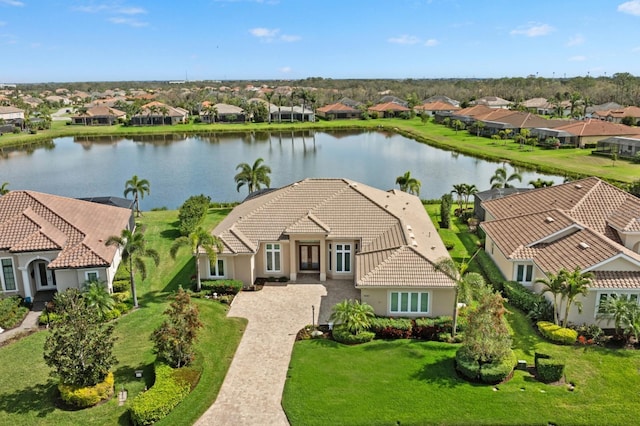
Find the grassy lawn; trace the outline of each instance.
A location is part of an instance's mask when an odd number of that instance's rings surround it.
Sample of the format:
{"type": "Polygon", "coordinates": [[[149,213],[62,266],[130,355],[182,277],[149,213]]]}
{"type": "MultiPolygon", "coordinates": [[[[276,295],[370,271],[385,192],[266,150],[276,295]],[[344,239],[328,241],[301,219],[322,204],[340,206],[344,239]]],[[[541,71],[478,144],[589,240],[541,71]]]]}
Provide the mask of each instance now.
{"type": "Polygon", "coordinates": [[[283,406],[292,425],[316,425],[337,424],[360,425],[422,424],[574,424],[635,424],[640,381],[640,352],[624,350],[613,351],[595,347],[562,347],[540,341],[520,312],[514,310],[507,316],[511,327],[517,332],[514,348],[519,358],[532,363],[534,350],[544,350],[567,360],[566,378],[576,384],[575,391],[569,392],[566,386],[545,384],[535,381],[527,372],[517,371],[511,380],[498,386],[495,392],[493,386],[469,383],[458,377],[454,370],[454,358],[457,345],[407,340],[377,341],[357,346],[346,346],[332,341],[320,340],[300,341],[295,344],[283,398],[283,406]]]}
{"type": "Polygon", "coordinates": [[[267,131],[312,129],[319,130],[359,129],[368,130],[383,130],[396,132],[420,142],[482,158],[497,161],[507,160],[513,164],[555,174],[573,176],[596,176],[609,180],[628,183],[638,178],[640,174],[640,166],[625,160],[618,160],[614,166],[609,158],[591,155],[591,149],[565,149],[553,150],[527,147],[522,148],[511,140],[503,141],[495,141],[487,138],[477,137],[462,130],[457,132],[444,126],[430,122],[423,124],[419,118],[410,120],[394,119],[362,120],[343,120],[296,123],[208,124],[181,124],[170,126],[144,126],[140,127],[108,126],[71,126],[55,120],[50,130],[42,131],[35,135],[23,134],[5,134],[0,137],[0,148],[18,145],[27,145],[66,136],[97,136],[110,135],[127,136],[147,134],[151,135],[175,133],[199,133],[233,131],[267,131]]]}
{"type": "MultiPolygon", "coordinates": [[[[150,264],[147,279],[138,284],[140,309],[121,318],[117,322],[115,333],[117,337],[115,352],[119,362],[114,368],[117,392],[123,387],[128,391],[129,401],[147,386],[152,384],[152,364],[155,358],[152,352],[152,345],[148,338],[153,330],[162,320],[162,313],[167,305],[167,296],[181,285],[186,285],[194,271],[192,258],[188,250],[181,251],[174,262],[167,252],[178,234],[175,228],[177,211],[145,212],[142,221],[146,227],[146,234],[149,247],[155,248],[161,256],[161,263],[157,268],[150,264]],[[138,369],[144,370],[144,379],[136,379],[133,372],[138,369]]],[[[94,424],[99,425],[128,424],[127,405],[119,406],[116,398],[94,408],[77,411],[67,411],[57,408],[55,404],[56,384],[42,358],[42,350],[47,331],[42,331],[0,349],[0,425],[15,425],[57,424],[64,425],[94,424]]],[[[197,364],[203,371],[198,387],[161,423],[169,425],[190,425],[209,407],[216,397],[245,326],[244,320],[226,318],[227,306],[204,300],[196,300],[199,306],[202,320],[205,325],[197,345],[197,364]]],[[[205,225],[210,228],[227,214],[228,210],[212,211],[207,217],[205,225]]]]}

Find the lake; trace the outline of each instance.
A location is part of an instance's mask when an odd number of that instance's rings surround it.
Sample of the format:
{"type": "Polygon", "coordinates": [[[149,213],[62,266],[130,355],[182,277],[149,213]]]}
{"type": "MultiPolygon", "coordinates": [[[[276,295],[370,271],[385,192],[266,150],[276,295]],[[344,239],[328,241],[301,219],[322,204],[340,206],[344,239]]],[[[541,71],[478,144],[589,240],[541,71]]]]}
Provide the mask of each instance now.
{"type": "MultiPolygon", "coordinates": [[[[215,201],[240,201],[248,194],[245,186],[237,193],[234,178],[237,165],[242,162],[252,164],[259,156],[272,168],[271,187],[280,187],[308,177],[344,177],[385,190],[393,188],[397,177],[408,171],[422,183],[420,197],[427,199],[438,198],[452,190],[452,184],[473,183],[481,190],[489,189],[491,176],[502,163],[491,162],[432,147],[393,133],[352,131],[320,132],[316,131],[228,133],[123,137],[75,137],[59,138],[42,146],[16,150],[0,149],[0,183],[7,181],[10,189],[25,189],[72,197],[82,197],[111,195],[122,196],[125,182],[135,174],[150,181],[152,192],[141,201],[141,208],[146,210],[155,207],[177,208],[190,195],[207,194],[215,201]]],[[[561,183],[565,178],[517,169],[523,176],[522,187],[530,187],[528,182],[539,177],[561,183]]],[[[510,174],[514,169],[507,165],[510,174]]]]}

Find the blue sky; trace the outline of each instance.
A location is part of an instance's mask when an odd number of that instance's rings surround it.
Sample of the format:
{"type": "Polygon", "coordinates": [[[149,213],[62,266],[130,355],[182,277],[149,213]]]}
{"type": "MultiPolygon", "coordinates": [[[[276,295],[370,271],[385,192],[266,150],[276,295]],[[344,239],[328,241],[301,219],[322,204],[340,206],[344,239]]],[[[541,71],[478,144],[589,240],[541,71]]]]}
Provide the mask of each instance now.
{"type": "Polygon", "coordinates": [[[538,75],[545,77],[598,76],[624,72],[640,76],[640,0],[494,0],[488,1],[466,0],[199,0],[181,1],[153,0],[0,0],[0,82],[16,83],[43,82],[146,80],[191,80],[336,78],[473,78],[538,75]]]}

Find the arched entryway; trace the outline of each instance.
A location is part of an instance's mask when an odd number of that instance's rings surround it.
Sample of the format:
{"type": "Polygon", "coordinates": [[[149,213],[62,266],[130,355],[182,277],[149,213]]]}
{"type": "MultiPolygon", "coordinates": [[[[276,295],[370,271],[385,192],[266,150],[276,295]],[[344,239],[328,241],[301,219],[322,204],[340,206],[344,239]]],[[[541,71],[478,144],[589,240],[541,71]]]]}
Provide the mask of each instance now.
{"type": "Polygon", "coordinates": [[[56,290],[56,280],[54,271],[48,268],[49,261],[46,259],[36,259],[31,262],[29,266],[29,275],[36,291],[43,291],[56,290]]]}

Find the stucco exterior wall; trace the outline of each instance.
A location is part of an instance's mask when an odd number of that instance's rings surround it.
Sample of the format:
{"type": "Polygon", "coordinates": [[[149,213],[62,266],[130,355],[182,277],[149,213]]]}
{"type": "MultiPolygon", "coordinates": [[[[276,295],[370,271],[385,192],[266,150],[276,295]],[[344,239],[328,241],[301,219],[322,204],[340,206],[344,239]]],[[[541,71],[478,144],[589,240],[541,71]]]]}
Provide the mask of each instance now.
{"type": "Polygon", "coordinates": [[[451,316],[453,312],[453,306],[455,293],[453,288],[441,289],[407,288],[383,288],[379,289],[375,288],[361,288],[361,302],[370,304],[373,308],[376,315],[381,316],[408,317],[424,317],[451,316]],[[400,315],[396,313],[391,314],[389,310],[390,294],[392,291],[429,292],[429,314],[404,314],[400,315]]]}
{"type": "Polygon", "coordinates": [[[274,277],[289,276],[291,272],[290,261],[290,241],[274,241],[272,242],[261,242],[259,249],[255,256],[255,272],[254,270],[255,277],[274,277]],[[280,271],[274,272],[266,272],[266,243],[276,244],[280,244],[280,271]]]}

